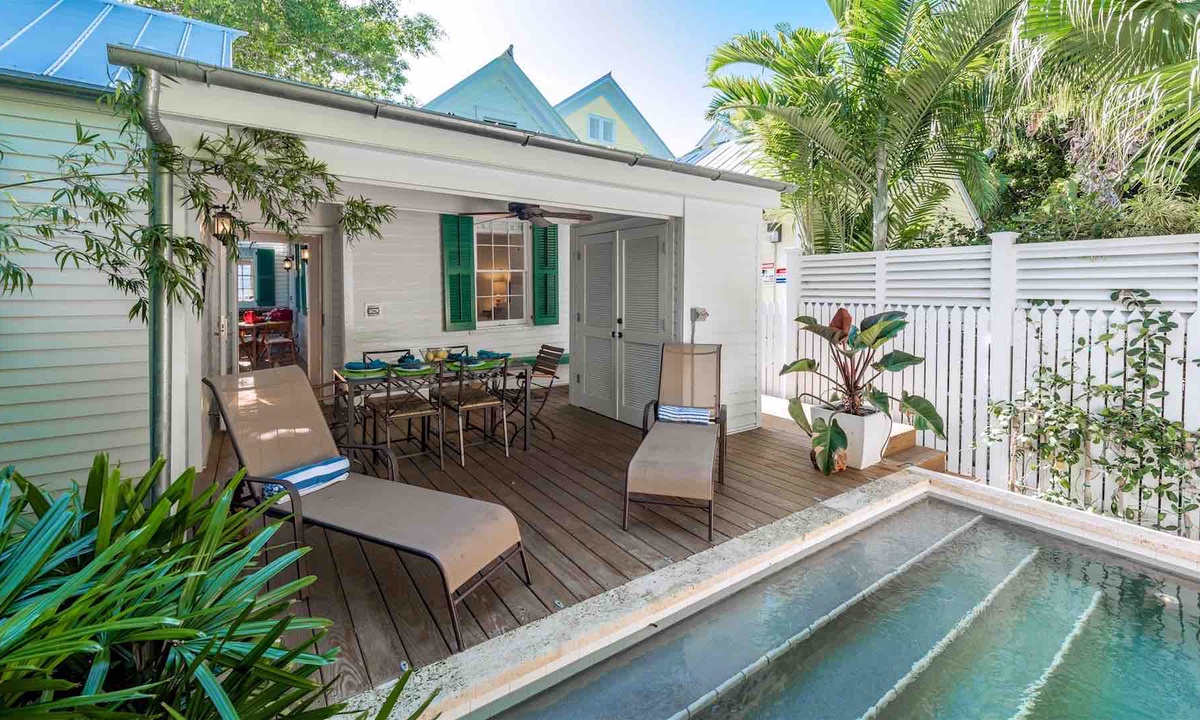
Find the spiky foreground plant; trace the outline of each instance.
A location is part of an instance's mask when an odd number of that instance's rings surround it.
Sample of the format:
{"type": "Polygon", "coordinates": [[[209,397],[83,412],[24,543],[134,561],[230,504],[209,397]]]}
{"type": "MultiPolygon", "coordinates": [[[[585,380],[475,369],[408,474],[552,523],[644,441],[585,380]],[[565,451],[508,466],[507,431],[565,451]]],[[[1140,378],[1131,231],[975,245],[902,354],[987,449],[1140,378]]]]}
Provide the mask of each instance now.
{"type": "MultiPolygon", "coordinates": [[[[335,660],[336,650],[314,650],[330,623],[325,619],[295,617],[287,611],[294,595],[316,579],[309,577],[267,585],[309,549],[296,547],[261,565],[255,562],[279,529],[279,523],[262,523],[267,503],[249,511],[230,508],[236,482],[195,493],[195,470],[188,469],[151,503],[149,494],[164,465],[160,459],[141,479],[124,479],[103,454],[96,457],[86,484],[52,497],[9,467],[0,472],[0,717],[205,718],[327,718],[344,712],[343,705],[318,706],[326,689],[314,673],[335,660]],[[292,631],[308,637],[290,646],[283,638],[292,631]]],[[[390,711],[404,683],[400,681],[384,712],[390,711]]]]}

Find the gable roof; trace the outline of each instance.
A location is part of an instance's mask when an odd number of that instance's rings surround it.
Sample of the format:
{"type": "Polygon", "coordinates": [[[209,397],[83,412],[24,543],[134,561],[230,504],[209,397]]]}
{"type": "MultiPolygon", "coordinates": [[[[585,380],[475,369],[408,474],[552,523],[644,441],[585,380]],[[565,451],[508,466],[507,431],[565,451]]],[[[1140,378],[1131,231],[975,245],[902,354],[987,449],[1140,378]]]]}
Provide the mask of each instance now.
{"type": "Polygon", "coordinates": [[[621,119],[651,155],[669,160],[674,157],[668,147],[609,72],[571,95],[556,105],[555,110],[564,118],[598,97],[604,97],[619,115],[621,119]]]}
{"type": "Polygon", "coordinates": [[[239,30],[111,0],[3,0],[0,4],[0,69],[89,87],[104,88],[115,85],[118,78],[131,79],[129,69],[109,64],[106,49],[109,44],[122,44],[161,52],[224,67],[232,67],[232,42],[247,33],[239,30]]]}
{"type": "Polygon", "coordinates": [[[427,110],[479,120],[485,120],[478,111],[490,109],[479,100],[483,99],[495,105],[497,110],[524,113],[527,117],[514,119],[518,127],[572,140],[578,140],[576,135],[517,64],[511,44],[503,53],[423,106],[427,110]]]}

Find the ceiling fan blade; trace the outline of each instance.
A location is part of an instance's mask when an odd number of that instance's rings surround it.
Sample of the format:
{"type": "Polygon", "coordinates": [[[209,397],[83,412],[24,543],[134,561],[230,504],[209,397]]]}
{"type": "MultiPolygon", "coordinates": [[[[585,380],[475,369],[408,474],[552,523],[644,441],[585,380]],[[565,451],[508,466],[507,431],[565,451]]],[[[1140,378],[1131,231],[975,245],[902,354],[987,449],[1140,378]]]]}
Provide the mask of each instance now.
{"type": "Polygon", "coordinates": [[[502,211],[481,211],[477,212],[458,213],[461,215],[470,216],[495,216],[495,219],[499,219],[515,217],[517,213],[502,211]]]}
{"type": "Polygon", "coordinates": [[[535,227],[547,227],[554,224],[545,217],[539,214],[530,214],[529,220],[535,227]]]}
{"type": "Polygon", "coordinates": [[[586,222],[592,221],[594,218],[591,214],[585,213],[555,212],[548,212],[543,215],[550,218],[581,221],[586,222]]]}

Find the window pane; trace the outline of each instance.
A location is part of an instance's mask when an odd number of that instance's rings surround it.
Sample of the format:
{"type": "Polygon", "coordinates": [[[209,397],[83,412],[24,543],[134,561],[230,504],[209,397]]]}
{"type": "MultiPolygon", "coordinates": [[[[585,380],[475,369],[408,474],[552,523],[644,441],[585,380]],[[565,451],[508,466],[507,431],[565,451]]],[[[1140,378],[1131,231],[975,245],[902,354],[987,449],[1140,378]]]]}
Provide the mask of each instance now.
{"type": "Polygon", "coordinates": [[[481,230],[476,233],[476,240],[478,245],[489,245],[493,244],[493,233],[489,230],[481,230]]]}
{"type": "Polygon", "coordinates": [[[484,322],[492,320],[491,304],[492,300],[489,298],[477,298],[477,321],[481,321],[484,322]]]}
{"type": "Polygon", "coordinates": [[[503,247],[496,247],[488,252],[493,252],[494,256],[492,268],[498,270],[503,270],[508,269],[508,249],[503,247]]]}
{"type": "Polygon", "coordinates": [[[477,273],[477,280],[476,297],[483,297],[491,294],[491,288],[490,275],[482,273],[477,273]]]}
{"type": "Polygon", "coordinates": [[[519,319],[524,317],[523,302],[523,298],[518,296],[509,297],[509,317],[512,319],[519,319]]]}
{"type": "Polygon", "coordinates": [[[477,265],[479,270],[489,270],[493,269],[493,249],[490,247],[477,247],[477,265]]]}
{"type": "Polygon", "coordinates": [[[603,131],[604,129],[604,142],[613,142],[614,138],[614,126],[613,122],[609,121],[605,121],[603,131]]]}
{"type": "Polygon", "coordinates": [[[599,139],[601,134],[600,131],[600,122],[599,118],[594,118],[589,118],[589,137],[593,139],[599,139]]]}
{"type": "Polygon", "coordinates": [[[509,319],[508,300],[504,297],[497,297],[493,299],[493,320],[505,320],[509,319]]]}
{"type": "Polygon", "coordinates": [[[524,252],[522,247],[514,247],[509,249],[509,266],[511,269],[518,270],[523,269],[524,265],[524,252]]]}
{"type": "Polygon", "coordinates": [[[510,276],[509,288],[506,294],[517,296],[524,296],[524,273],[512,273],[510,276]]]}

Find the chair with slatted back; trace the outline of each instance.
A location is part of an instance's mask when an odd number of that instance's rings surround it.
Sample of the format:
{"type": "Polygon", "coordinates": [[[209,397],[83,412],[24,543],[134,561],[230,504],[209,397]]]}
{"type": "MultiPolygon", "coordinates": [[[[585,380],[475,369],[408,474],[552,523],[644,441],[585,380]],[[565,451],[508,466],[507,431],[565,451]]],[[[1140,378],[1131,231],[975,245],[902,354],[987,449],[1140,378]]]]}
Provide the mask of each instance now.
{"type": "Polygon", "coordinates": [[[437,398],[440,408],[457,416],[458,445],[451,444],[451,450],[458,450],[460,465],[465,466],[465,433],[472,429],[479,429],[484,437],[473,445],[495,442],[494,431],[497,426],[503,429],[503,450],[508,458],[510,445],[507,421],[508,405],[504,399],[507,395],[508,363],[507,357],[482,362],[475,366],[468,367],[456,362],[448,363],[446,367],[455,373],[454,379],[439,386],[437,398]],[[482,424],[477,426],[472,423],[471,414],[476,412],[484,416],[482,424]],[[500,418],[498,422],[488,424],[489,415],[499,410],[500,418]]]}
{"type": "MultiPolygon", "coordinates": [[[[542,344],[532,366],[513,389],[507,391],[505,395],[510,407],[509,416],[522,412],[525,399],[525,382],[531,383],[529,388],[531,405],[530,426],[536,431],[539,426],[539,417],[549,398],[556,382],[558,370],[565,352],[563,348],[542,344]]],[[[553,439],[557,439],[553,427],[548,424],[543,424],[553,439]]],[[[524,428],[514,422],[514,438],[524,428]]]]}

